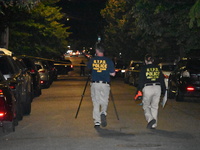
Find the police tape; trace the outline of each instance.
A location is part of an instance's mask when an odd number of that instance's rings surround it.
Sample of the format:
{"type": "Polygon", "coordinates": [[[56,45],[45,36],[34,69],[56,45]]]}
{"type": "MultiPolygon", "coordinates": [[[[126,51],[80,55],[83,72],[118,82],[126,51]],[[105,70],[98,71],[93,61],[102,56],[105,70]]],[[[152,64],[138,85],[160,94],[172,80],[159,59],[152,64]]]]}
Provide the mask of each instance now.
{"type": "MultiPolygon", "coordinates": [[[[70,63],[66,63],[65,60],[61,61],[62,60],[57,60],[45,58],[32,56],[24,55],[19,55],[21,56],[16,56],[20,58],[21,57],[27,57],[38,60],[44,60],[54,62],[54,65],[57,66],[70,66],[71,68],[76,67],[81,67],[81,66],[85,67],[88,65],[84,64],[79,63],[81,64],[73,64],[69,62],[70,63]]],[[[115,69],[115,72],[120,72],[118,71],[125,72],[134,72],[138,73],[141,71],[139,70],[124,69],[115,69]]]]}
{"type": "Polygon", "coordinates": [[[24,55],[20,55],[15,57],[19,58],[22,57],[26,57],[31,58],[35,60],[44,60],[54,62],[54,65],[57,66],[71,66],[71,68],[77,66],[88,66],[85,64],[73,64],[70,62],[66,62],[66,60],[61,61],[63,60],[57,60],[45,58],[32,56],[24,55]]]}
{"type": "Polygon", "coordinates": [[[119,71],[124,72],[134,72],[139,73],[141,71],[139,70],[135,70],[123,69],[115,69],[115,72],[121,72],[119,71]]]}

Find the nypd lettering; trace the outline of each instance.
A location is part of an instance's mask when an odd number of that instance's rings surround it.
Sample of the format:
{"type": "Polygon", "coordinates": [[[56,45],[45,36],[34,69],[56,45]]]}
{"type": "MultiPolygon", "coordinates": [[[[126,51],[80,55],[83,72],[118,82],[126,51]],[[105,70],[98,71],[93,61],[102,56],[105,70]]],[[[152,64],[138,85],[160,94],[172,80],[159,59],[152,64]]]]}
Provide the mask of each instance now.
{"type": "Polygon", "coordinates": [[[97,71],[98,72],[102,72],[102,71],[107,69],[107,64],[105,60],[94,60],[92,64],[93,69],[97,71]]]}
{"type": "Polygon", "coordinates": [[[147,67],[146,74],[147,79],[152,80],[150,81],[155,81],[159,78],[160,72],[158,68],[148,68],[147,67]]]}

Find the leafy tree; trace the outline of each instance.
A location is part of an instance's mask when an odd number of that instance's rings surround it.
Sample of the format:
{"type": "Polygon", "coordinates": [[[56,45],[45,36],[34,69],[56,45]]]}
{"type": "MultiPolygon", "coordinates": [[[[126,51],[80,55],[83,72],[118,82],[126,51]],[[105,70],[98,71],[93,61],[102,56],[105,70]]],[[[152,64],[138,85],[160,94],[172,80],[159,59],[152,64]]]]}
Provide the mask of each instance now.
{"type": "Polygon", "coordinates": [[[22,22],[22,20],[14,22],[10,27],[10,48],[8,49],[12,49],[16,55],[21,54],[37,56],[44,57],[52,57],[58,55],[59,55],[64,52],[68,44],[67,39],[68,38],[70,33],[66,31],[70,28],[69,27],[65,27],[65,25],[58,22],[64,17],[60,12],[60,8],[53,6],[53,5],[52,1],[44,1],[44,3],[42,3],[38,4],[35,8],[30,11],[24,11],[23,16],[25,18],[22,22]],[[49,4],[51,5],[46,5],[49,4]]]}
{"type": "MultiPolygon", "coordinates": [[[[194,0],[184,0],[180,1],[166,0],[162,1],[158,0],[128,0],[124,1],[120,0],[109,0],[105,9],[101,13],[106,20],[108,24],[105,29],[105,42],[110,49],[115,52],[121,51],[123,48],[123,53],[126,53],[126,58],[130,59],[130,56],[132,59],[137,58],[141,59],[147,51],[148,52],[152,53],[156,56],[161,57],[166,57],[166,59],[174,58],[179,55],[183,56],[188,50],[197,48],[200,46],[198,41],[200,40],[199,31],[200,31],[198,27],[189,28],[190,19],[192,10],[197,7],[198,3],[194,5],[196,1],[194,0]],[[188,16],[190,11],[190,17],[188,16]]],[[[198,12],[196,8],[196,12],[198,12]]]]}

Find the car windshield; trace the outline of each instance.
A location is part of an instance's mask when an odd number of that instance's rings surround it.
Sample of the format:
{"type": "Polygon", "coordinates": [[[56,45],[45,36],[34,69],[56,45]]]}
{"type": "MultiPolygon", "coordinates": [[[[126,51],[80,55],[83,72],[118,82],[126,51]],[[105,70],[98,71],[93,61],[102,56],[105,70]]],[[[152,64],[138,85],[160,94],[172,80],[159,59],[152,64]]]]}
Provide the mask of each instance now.
{"type": "Polygon", "coordinates": [[[173,71],[175,69],[175,65],[162,65],[162,70],[165,71],[173,71]]]}
{"type": "Polygon", "coordinates": [[[187,66],[189,69],[198,70],[200,70],[200,66],[199,63],[200,65],[200,60],[189,60],[187,66]]]}
{"type": "Polygon", "coordinates": [[[1,57],[0,60],[0,71],[1,71],[3,75],[10,74],[14,74],[13,70],[11,66],[6,60],[4,57],[1,57]]]}
{"type": "Polygon", "coordinates": [[[0,82],[4,81],[5,79],[1,72],[0,73],[0,82]]]}

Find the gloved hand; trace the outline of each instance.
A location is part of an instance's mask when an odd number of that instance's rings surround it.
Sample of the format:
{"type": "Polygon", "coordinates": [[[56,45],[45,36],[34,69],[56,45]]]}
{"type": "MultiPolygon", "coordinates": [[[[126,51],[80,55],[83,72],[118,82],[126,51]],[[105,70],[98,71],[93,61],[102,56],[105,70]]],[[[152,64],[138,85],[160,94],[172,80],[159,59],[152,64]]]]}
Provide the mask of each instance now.
{"type": "Polygon", "coordinates": [[[137,91],[137,92],[134,98],[136,100],[141,100],[142,98],[142,92],[141,91],[137,91]]]}

